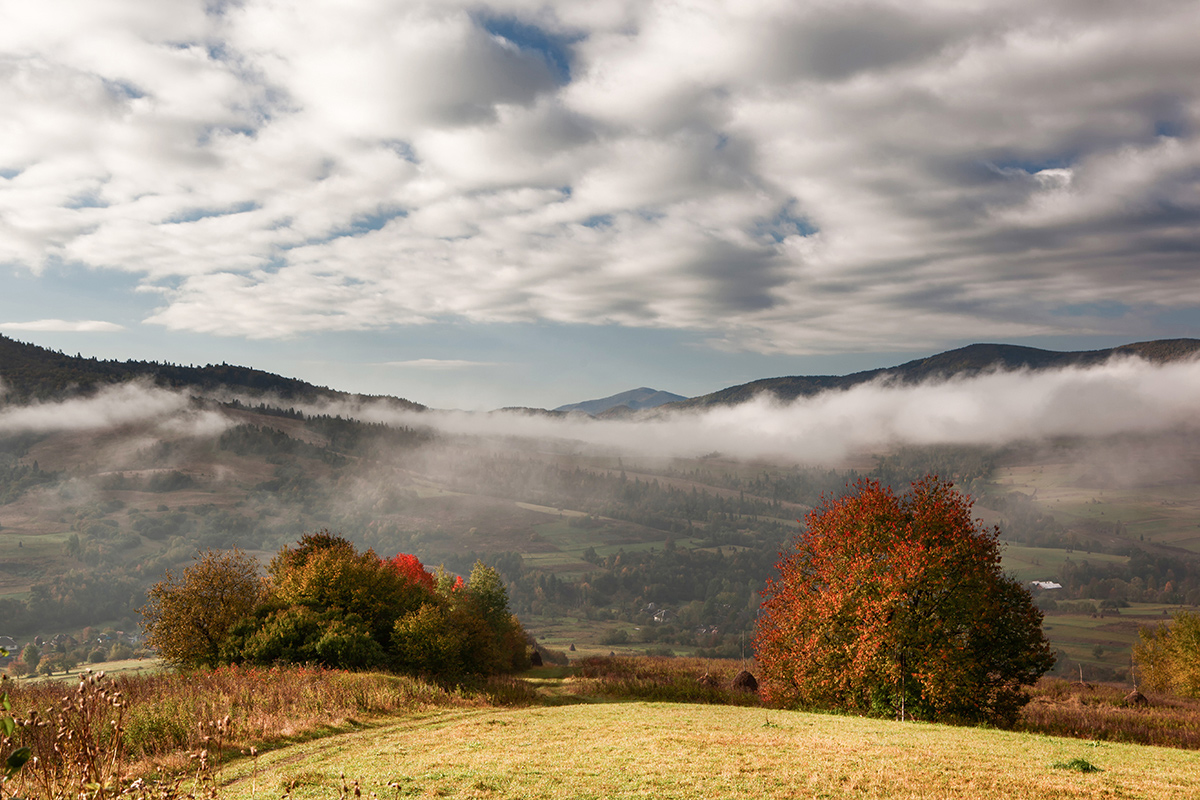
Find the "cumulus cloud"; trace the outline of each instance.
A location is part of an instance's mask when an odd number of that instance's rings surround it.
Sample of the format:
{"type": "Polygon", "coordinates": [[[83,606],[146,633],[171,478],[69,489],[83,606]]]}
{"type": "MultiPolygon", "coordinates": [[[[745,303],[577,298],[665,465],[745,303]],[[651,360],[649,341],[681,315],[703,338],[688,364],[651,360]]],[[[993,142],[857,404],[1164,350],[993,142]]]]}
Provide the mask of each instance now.
{"type": "Polygon", "coordinates": [[[76,320],[72,321],[57,319],[43,319],[34,321],[18,322],[0,322],[0,330],[21,331],[56,332],[114,332],[124,330],[124,327],[118,324],[105,321],[89,320],[76,320]]]}
{"type": "Polygon", "coordinates": [[[8,4],[0,42],[0,101],[6,110],[0,149],[0,260],[36,271],[59,261],[134,273],[163,300],[149,321],[174,329],[263,339],[444,320],[600,323],[703,331],[716,346],[789,353],[894,347],[898,329],[910,348],[957,340],[1105,331],[1155,336],[1144,320],[1163,310],[1200,307],[1200,94],[1199,5],[1181,0],[1142,6],[1067,0],[1000,2],[728,2],[463,0],[363,3],[175,0],[148,6],[128,0],[8,4]],[[1078,313],[1108,303],[1118,314],[1078,313]]]}

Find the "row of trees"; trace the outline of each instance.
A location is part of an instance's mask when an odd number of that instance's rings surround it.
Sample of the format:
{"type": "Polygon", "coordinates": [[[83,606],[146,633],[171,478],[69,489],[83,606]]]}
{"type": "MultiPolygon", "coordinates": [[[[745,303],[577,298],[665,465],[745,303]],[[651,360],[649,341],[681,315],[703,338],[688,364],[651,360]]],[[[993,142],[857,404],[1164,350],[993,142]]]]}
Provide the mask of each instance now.
{"type": "Polygon", "coordinates": [[[343,537],[324,531],[303,536],[296,547],[283,547],[271,561],[265,577],[260,576],[258,562],[241,551],[206,551],[179,576],[170,572],[149,590],[147,605],[141,610],[150,643],[166,661],[183,666],[212,666],[229,663],[314,663],[336,668],[382,668],[450,680],[517,670],[528,666],[526,636],[517,619],[509,612],[505,587],[495,570],[477,562],[467,583],[444,572],[430,573],[415,556],[402,554],[383,560],[370,550],[360,552],[343,537]]]}

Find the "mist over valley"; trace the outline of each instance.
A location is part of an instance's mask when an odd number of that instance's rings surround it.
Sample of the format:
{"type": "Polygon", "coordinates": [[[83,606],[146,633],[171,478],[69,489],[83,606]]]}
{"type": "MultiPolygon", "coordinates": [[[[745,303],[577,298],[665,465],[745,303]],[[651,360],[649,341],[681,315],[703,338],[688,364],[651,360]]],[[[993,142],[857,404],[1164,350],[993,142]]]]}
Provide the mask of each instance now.
{"type": "Polygon", "coordinates": [[[1053,581],[1063,588],[1039,594],[1064,671],[1082,666],[1098,677],[1123,675],[1138,624],[1172,606],[1200,604],[1200,390],[1195,340],[1147,343],[1110,352],[1074,354],[980,345],[864,375],[766,380],[756,393],[737,386],[711,396],[619,412],[504,410],[487,413],[431,409],[411,400],[354,395],[228,365],[202,368],[76,358],[4,339],[0,370],[6,393],[0,409],[0,607],[8,636],[111,625],[135,629],[147,586],[209,548],[241,548],[264,559],[305,533],[327,528],[384,556],[407,552],[461,575],[479,558],[497,568],[507,583],[512,606],[532,633],[563,649],[741,656],[758,611],[759,591],[809,508],[863,476],[898,487],[933,472],[975,496],[977,515],[1002,529],[1006,568],[1024,580],[1053,581]]]}

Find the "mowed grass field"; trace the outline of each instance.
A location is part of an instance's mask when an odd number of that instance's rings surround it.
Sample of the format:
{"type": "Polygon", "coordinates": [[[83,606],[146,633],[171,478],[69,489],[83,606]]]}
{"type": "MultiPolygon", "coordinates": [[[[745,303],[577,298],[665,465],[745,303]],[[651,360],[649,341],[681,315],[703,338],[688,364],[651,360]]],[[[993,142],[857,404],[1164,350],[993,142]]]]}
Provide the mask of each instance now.
{"type": "Polygon", "coordinates": [[[524,798],[677,798],[685,800],[720,798],[1145,798],[1168,800],[1200,797],[1200,753],[1164,748],[1093,742],[1011,732],[740,707],[621,702],[512,709],[445,710],[276,750],[226,766],[220,777],[222,800],[289,796],[295,800],[338,796],[344,779],[367,795],[387,797],[524,798]],[[1084,763],[1097,771],[1078,771],[1084,763]]]}

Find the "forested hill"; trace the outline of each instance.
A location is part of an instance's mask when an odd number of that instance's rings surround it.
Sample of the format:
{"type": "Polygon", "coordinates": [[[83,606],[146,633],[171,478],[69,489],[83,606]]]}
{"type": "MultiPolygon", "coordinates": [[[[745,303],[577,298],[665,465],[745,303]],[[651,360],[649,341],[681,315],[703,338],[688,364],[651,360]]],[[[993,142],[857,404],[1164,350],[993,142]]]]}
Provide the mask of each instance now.
{"type": "MultiPolygon", "coordinates": [[[[120,361],[72,356],[0,335],[0,379],[6,392],[4,400],[16,403],[47,399],[72,394],[89,394],[106,385],[117,384],[140,378],[150,379],[160,387],[203,392],[227,387],[255,397],[267,395],[291,402],[327,399],[354,399],[358,396],[251,368],[226,364],[212,364],[200,367],[148,361],[120,361]]],[[[406,408],[423,409],[422,405],[398,398],[386,398],[406,408]]]]}
{"type": "Polygon", "coordinates": [[[970,376],[993,369],[1008,370],[1026,369],[1039,370],[1100,364],[1115,356],[1137,356],[1154,363],[1188,360],[1200,357],[1200,339],[1169,339],[1130,344],[1103,350],[1062,352],[1005,344],[974,344],[889,368],[874,369],[842,376],[797,376],[763,379],[664,406],[673,409],[735,404],[747,401],[762,393],[770,393],[783,400],[812,396],[824,391],[845,389],[883,377],[889,377],[905,384],[914,384],[937,378],[970,376]]]}

